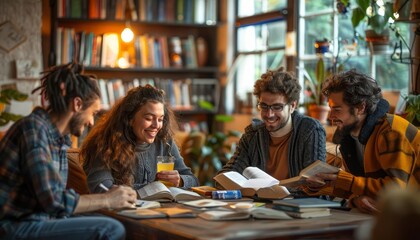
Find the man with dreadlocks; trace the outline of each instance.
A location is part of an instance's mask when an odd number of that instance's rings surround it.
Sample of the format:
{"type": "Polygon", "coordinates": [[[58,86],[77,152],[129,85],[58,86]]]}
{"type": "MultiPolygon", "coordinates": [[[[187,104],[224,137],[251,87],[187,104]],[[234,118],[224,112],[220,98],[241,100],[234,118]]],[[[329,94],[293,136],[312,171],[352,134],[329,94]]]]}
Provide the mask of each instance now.
{"type": "Polygon", "coordinates": [[[68,166],[66,151],[71,144],[69,133],[78,136],[83,132],[84,128],[93,125],[94,114],[100,110],[100,93],[96,81],[90,76],[83,75],[81,65],[71,63],[66,65],[55,67],[45,72],[41,82],[41,86],[32,92],[40,90],[42,97],[48,102],[45,108],[38,107],[28,116],[16,122],[8,131],[0,143],[0,238],[13,239],[125,239],[125,229],[118,221],[102,216],[75,216],[74,214],[84,213],[104,208],[119,208],[130,207],[135,202],[136,192],[130,188],[121,186],[113,188],[108,192],[103,194],[79,195],[72,189],[66,189],[68,166]]]}

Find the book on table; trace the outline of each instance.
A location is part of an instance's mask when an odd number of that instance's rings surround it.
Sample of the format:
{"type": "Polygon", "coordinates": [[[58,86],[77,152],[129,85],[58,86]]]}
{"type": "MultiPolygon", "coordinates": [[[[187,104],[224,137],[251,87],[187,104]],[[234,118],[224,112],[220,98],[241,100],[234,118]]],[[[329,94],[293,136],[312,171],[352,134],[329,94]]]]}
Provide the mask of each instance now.
{"type": "Polygon", "coordinates": [[[196,217],[196,214],[190,209],[181,208],[177,207],[170,207],[168,208],[159,208],[149,209],[141,208],[126,210],[122,210],[118,212],[117,213],[117,214],[128,217],[136,219],[158,218],[164,218],[168,217],[173,218],[187,218],[196,217]]]}
{"type": "Polygon", "coordinates": [[[191,187],[191,190],[197,193],[202,196],[206,197],[210,197],[211,198],[212,196],[212,192],[217,190],[219,190],[215,188],[210,186],[199,186],[195,187],[191,187]]]}
{"type": "Polygon", "coordinates": [[[228,204],[228,203],[223,201],[211,199],[199,199],[201,200],[186,201],[182,203],[183,205],[191,207],[200,208],[205,208],[210,207],[208,208],[227,206],[228,204]]]}
{"type": "Polygon", "coordinates": [[[307,218],[327,216],[331,215],[330,210],[331,207],[341,207],[341,204],[338,202],[326,200],[318,198],[298,198],[294,199],[274,200],[272,208],[286,212],[289,215],[296,218],[307,218]]]}
{"type": "Polygon", "coordinates": [[[137,190],[137,192],[141,200],[150,200],[162,202],[177,201],[175,202],[183,201],[187,201],[199,199],[202,199],[202,196],[194,192],[175,187],[167,187],[162,183],[158,181],[155,181],[148,184],[142,188],[137,190]]]}
{"type": "Polygon", "coordinates": [[[280,185],[289,188],[295,188],[301,185],[305,182],[307,178],[312,177],[319,173],[337,173],[340,169],[334,166],[328,164],[328,163],[317,160],[301,171],[298,176],[282,180],[280,180],[280,185]]]}
{"type": "Polygon", "coordinates": [[[319,217],[330,216],[331,214],[330,209],[328,208],[322,208],[318,210],[309,211],[305,212],[283,211],[288,214],[290,216],[294,218],[312,218],[319,217]]]}
{"type": "Polygon", "coordinates": [[[293,199],[273,200],[273,208],[279,210],[297,212],[306,212],[319,210],[331,208],[336,208],[341,207],[341,204],[338,202],[316,198],[295,198],[293,199]]]}
{"type": "Polygon", "coordinates": [[[156,201],[150,201],[146,200],[136,199],[135,206],[136,210],[138,208],[145,208],[143,209],[150,208],[157,208],[161,207],[161,206],[160,202],[156,201]]]}
{"type": "Polygon", "coordinates": [[[167,216],[163,213],[156,211],[152,209],[142,208],[137,208],[139,209],[134,209],[124,210],[118,211],[117,214],[120,215],[136,219],[140,219],[159,218],[166,218],[167,216]]]}
{"type": "Polygon", "coordinates": [[[283,219],[281,220],[293,219],[284,212],[264,207],[255,207],[250,209],[237,211],[229,210],[211,210],[202,212],[198,216],[206,220],[217,221],[234,220],[254,218],[255,219],[283,219]]]}
{"type": "Polygon", "coordinates": [[[225,189],[230,190],[240,190],[243,196],[251,197],[256,195],[260,198],[269,199],[281,199],[285,197],[290,195],[289,191],[284,187],[278,185],[279,181],[263,171],[256,167],[247,167],[242,174],[232,171],[221,173],[212,178],[225,189]]]}

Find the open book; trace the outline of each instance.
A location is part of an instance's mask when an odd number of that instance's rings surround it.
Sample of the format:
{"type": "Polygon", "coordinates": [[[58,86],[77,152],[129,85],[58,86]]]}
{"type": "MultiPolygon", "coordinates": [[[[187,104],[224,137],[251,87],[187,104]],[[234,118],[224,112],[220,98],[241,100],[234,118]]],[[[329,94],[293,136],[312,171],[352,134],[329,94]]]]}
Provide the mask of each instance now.
{"type": "Polygon", "coordinates": [[[290,195],[289,191],[284,187],[278,185],[279,181],[263,171],[256,167],[248,167],[243,171],[242,176],[239,172],[232,171],[221,173],[214,177],[214,180],[221,185],[224,189],[231,190],[241,190],[242,196],[252,196],[256,195],[260,198],[273,199],[280,199],[290,195]]]}
{"type": "Polygon", "coordinates": [[[301,171],[299,175],[295,177],[290,178],[283,180],[280,181],[280,185],[289,188],[295,188],[303,184],[308,177],[314,176],[319,173],[337,173],[340,169],[336,167],[328,164],[319,160],[317,160],[301,171]]]}
{"type": "Polygon", "coordinates": [[[198,194],[194,192],[181,189],[182,188],[170,187],[166,187],[162,182],[156,181],[146,185],[142,188],[137,190],[138,196],[139,194],[140,199],[145,200],[151,200],[163,202],[168,201],[188,201],[192,200],[201,199],[202,197],[198,194]]]}
{"type": "Polygon", "coordinates": [[[293,219],[284,212],[268,208],[262,207],[253,208],[245,211],[230,211],[212,210],[203,212],[198,215],[201,218],[206,219],[204,220],[219,221],[229,220],[246,219],[252,217],[256,219],[293,219]]]}
{"type": "Polygon", "coordinates": [[[150,208],[157,208],[161,207],[161,206],[160,202],[156,201],[150,201],[146,200],[136,199],[135,206],[136,209],[141,208],[145,209],[150,208]]]}

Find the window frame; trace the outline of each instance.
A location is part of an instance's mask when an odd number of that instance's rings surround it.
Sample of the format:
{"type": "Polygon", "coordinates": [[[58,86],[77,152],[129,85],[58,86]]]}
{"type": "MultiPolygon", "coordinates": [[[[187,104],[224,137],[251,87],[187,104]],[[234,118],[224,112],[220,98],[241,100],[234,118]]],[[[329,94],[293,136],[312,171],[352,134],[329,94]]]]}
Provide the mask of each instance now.
{"type": "MultiPolygon", "coordinates": [[[[234,64],[232,65],[232,69],[237,70],[235,64],[241,64],[236,62],[244,57],[255,54],[256,58],[260,58],[264,55],[274,51],[285,51],[287,46],[272,47],[268,47],[262,50],[250,51],[239,51],[237,42],[239,29],[244,27],[258,25],[262,26],[262,25],[271,23],[284,21],[286,25],[286,34],[290,31],[294,31],[294,22],[293,18],[296,14],[292,11],[296,9],[295,0],[286,0],[287,7],[281,9],[255,14],[250,16],[238,17],[239,11],[238,5],[240,0],[235,0],[234,16],[235,22],[233,37],[234,45],[233,43],[234,64]]],[[[238,83],[237,74],[234,73],[232,89],[233,93],[233,107],[232,112],[237,113],[241,112],[238,99],[237,100],[238,92],[238,83]]],[[[290,66],[293,66],[294,56],[290,56],[284,55],[283,59],[286,69],[290,71],[290,66]]],[[[256,107],[257,106],[252,106],[254,112],[256,107]]],[[[226,112],[231,112],[229,108],[226,112]]]]}
{"type": "MultiPolygon", "coordinates": [[[[304,88],[304,75],[303,71],[299,71],[299,69],[305,69],[305,63],[309,61],[316,61],[318,57],[316,54],[311,54],[305,53],[305,36],[306,38],[305,26],[306,20],[313,17],[331,15],[332,19],[332,35],[333,39],[328,39],[333,42],[332,46],[331,53],[323,56],[328,61],[332,61],[334,56],[337,56],[339,51],[338,47],[339,31],[339,14],[335,5],[336,1],[331,0],[331,8],[314,12],[307,13],[305,10],[305,0],[298,0],[298,10],[297,20],[298,18],[297,39],[297,75],[300,83],[304,88]]],[[[393,49],[391,48],[385,53],[372,53],[366,48],[361,48],[356,53],[352,53],[351,58],[357,59],[367,57],[369,58],[368,74],[375,79],[378,77],[377,69],[381,62],[376,62],[377,58],[385,56],[386,57],[391,55],[393,49]]],[[[341,51],[339,56],[343,59],[346,55],[341,51]]],[[[301,104],[304,101],[302,92],[301,99],[301,104]]],[[[351,18],[351,13],[348,13],[348,17],[351,18]]],[[[390,29],[390,35],[394,33],[390,29]]],[[[386,90],[396,90],[394,89],[390,89],[386,88],[386,90]]],[[[405,89],[398,89],[399,90],[405,91],[405,89]]],[[[407,89],[410,88],[409,83],[407,89]]]]}

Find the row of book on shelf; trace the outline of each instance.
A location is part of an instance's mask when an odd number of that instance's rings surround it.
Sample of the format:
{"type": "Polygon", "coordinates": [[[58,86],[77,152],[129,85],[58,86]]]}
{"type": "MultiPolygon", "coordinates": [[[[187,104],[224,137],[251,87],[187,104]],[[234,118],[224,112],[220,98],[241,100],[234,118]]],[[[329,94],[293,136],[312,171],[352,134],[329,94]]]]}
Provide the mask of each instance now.
{"type": "Polygon", "coordinates": [[[200,78],[186,79],[181,79],[175,80],[171,79],[147,78],[137,79],[137,78],[130,81],[124,81],[121,79],[99,79],[98,82],[101,93],[101,103],[103,109],[109,109],[116,101],[125,96],[128,91],[133,87],[142,86],[149,84],[165,91],[166,100],[173,110],[195,110],[199,109],[199,101],[205,101],[212,104],[217,109],[219,87],[217,79],[204,79],[200,78]]]}
{"type": "Polygon", "coordinates": [[[191,133],[192,132],[201,132],[207,134],[209,133],[209,129],[208,124],[206,121],[197,121],[195,120],[187,121],[183,119],[178,119],[179,131],[191,133]]]}
{"type": "Polygon", "coordinates": [[[124,20],[139,21],[149,21],[189,23],[215,25],[217,21],[217,0],[57,0],[57,17],[62,18],[91,19],[124,20]]]}
{"type": "Polygon", "coordinates": [[[59,27],[57,31],[56,45],[57,49],[56,63],[59,64],[69,62],[75,60],[87,66],[98,67],[124,67],[118,64],[119,57],[126,57],[127,67],[156,68],[167,68],[171,67],[180,68],[185,67],[190,68],[194,68],[198,66],[198,62],[197,45],[198,41],[206,41],[201,37],[196,38],[192,35],[182,38],[178,36],[166,37],[168,36],[153,36],[146,34],[136,36],[134,40],[134,56],[132,57],[120,54],[119,34],[115,33],[94,34],[93,32],[89,32],[81,31],[77,32],[72,28],[63,28],[59,27]]]}

